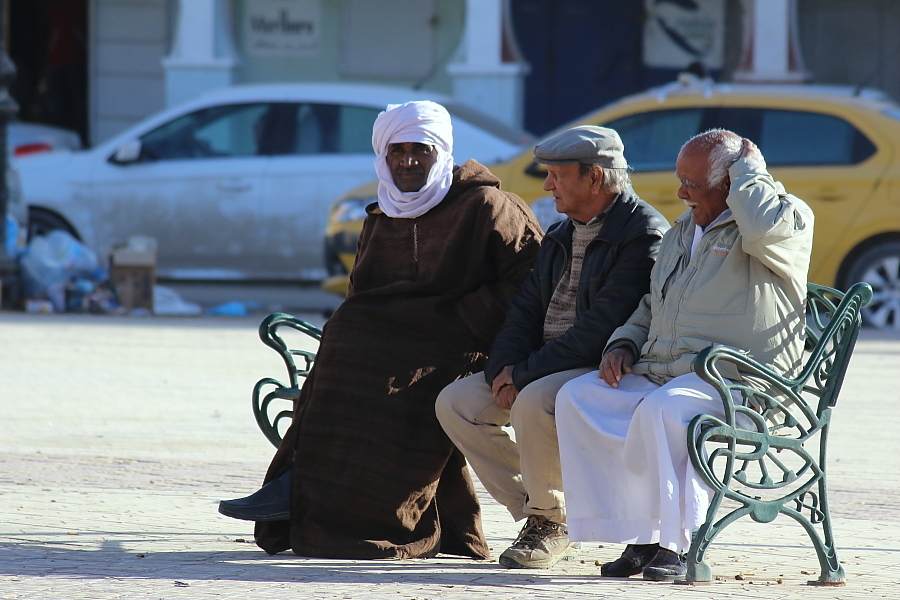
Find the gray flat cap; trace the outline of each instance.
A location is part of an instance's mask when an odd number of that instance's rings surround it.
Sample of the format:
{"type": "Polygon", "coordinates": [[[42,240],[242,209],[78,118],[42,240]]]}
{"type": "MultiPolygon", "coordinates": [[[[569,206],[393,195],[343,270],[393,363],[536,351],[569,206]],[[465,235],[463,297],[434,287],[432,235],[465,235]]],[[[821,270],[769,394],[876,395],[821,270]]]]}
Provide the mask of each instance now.
{"type": "Polygon", "coordinates": [[[564,131],[538,144],[534,150],[534,162],[550,165],[560,165],[576,163],[595,164],[608,168],[628,168],[623,154],[624,146],[617,132],[611,129],[597,126],[579,126],[564,131]]]}

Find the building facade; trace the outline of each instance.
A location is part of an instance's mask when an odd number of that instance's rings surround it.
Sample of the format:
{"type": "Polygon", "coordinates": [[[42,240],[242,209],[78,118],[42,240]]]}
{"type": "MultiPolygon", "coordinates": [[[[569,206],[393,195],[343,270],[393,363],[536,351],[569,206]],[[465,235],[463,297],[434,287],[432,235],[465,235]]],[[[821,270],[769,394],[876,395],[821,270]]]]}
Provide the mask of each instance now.
{"type": "Polygon", "coordinates": [[[689,65],[722,80],[818,82],[878,87],[900,98],[900,61],[890,60],[900,52],[900,3],[889,0],[452,0],[68,0],[10,0],[10,54],[20,70],[12,91],[22,108],[22,119],[54,123],[79,130],[87,143],[100,142],[147,115],[211,88],[234,84],[281,81],[345,81],[388,84],[425,89],[453,95],[504,120],[541,134],[621,96],[671,80],[689,65]]]}

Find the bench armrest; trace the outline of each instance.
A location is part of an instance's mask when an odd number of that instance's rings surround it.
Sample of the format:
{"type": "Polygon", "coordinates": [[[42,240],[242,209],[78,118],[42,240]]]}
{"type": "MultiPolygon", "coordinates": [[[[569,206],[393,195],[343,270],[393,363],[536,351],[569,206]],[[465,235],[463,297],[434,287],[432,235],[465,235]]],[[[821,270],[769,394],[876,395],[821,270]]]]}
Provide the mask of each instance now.
{"type": "Polygon", "coordinates": [[[253,389],[252,398],[253,413],[257,423],[266,438],[277,448],[282,440],[282,430],[293,420],[295,407],[301,396],[302,382],[309,374],[316,356],[315,351],[292,346],[285,338],[286,333],[294,331],[317,342],[321,341],[322,331],[314,326],[289,314],[283,313],[274,313],[264,318],[258,329],[259,337],[264,344],[277,352],[282,359],[288,372],[288,385],[270,377],[264,378],[257,382],[253,389]]]}

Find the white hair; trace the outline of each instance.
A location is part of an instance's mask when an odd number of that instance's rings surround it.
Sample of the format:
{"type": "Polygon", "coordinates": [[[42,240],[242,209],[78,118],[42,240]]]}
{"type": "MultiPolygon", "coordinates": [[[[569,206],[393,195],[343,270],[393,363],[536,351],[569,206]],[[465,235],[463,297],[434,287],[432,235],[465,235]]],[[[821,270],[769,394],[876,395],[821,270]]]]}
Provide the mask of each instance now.
{"type": "Polygon", "coordinates": [[[579,177],[585,177],[595,167],[600,168],[603,173],[603,181],[601,187],[602,191],[617,194],[631,190],[631,182],[629,174],[630,167],[618,168],[605,167],[595,164],[580,163],[579,177]]]}
{"type": "Polygon", "coordinates": [[[709,150],[709,170],[707,176],[707,186],[714,188],[721,187],[728,173],[728,168],[739,159],[742,151],[742,142],[740,136],[730,131],[723,129],[712,129],[691,137],[682,147],[681,151],[690,146],[709,150]]]}
{"type": "Polygon", "coordinates": [[[604,180],[602,186],[604,190],[616,194],[625,192],[631,189],[631,181],[627,168],[603,168],[604,176],[604,180]]]}

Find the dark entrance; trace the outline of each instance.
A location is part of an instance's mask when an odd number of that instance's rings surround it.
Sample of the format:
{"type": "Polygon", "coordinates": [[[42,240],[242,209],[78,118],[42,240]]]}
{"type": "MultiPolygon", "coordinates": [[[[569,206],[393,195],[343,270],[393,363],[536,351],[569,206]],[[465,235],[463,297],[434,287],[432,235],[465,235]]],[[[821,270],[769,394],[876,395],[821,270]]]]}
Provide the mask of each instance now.
{"type": "Polygon", "coordinates": [[[537,134],[543,133],[621,96],[644,89],[642,54],[643,0],[514,0],[511,4],[513,26],[518,44],[531,68],[525,83],[525,128],[537,134]]]}
{"type": "MultiPolygon", "coordinates": [[[[539,135],[619,98],[654,86],[673,81],[681,69],[647,68],[643,60],[644,0],[511,0],[511,16],[518,46],[532,68],[525,82],[524,128],[539,135]]],[[[739,46],[739,37],[735,37],[735,43],[739,46]]]]}
{"type": "Polygon", "coordinates": [[[18,71],[10,90],[20,107],[19,118],[24,121],[44,123],[77,131],[85,145],[88,141],[87,122],[88,107],[87,96],[88,22],[87,0],[9,0],[9,54],[18,71]]]}

